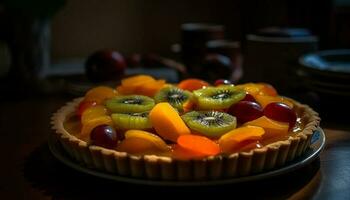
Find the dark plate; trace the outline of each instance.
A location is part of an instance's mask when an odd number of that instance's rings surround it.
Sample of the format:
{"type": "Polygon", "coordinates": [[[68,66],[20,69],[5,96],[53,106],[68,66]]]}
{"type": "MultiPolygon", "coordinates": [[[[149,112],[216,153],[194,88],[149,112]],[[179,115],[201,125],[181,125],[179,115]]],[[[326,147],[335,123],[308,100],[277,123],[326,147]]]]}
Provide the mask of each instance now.
{"type": "Polygon", "coordinates": [[[321,76],[333,78],[346,78],[346,79],[350,77],[350,49],[338,49],[334,50],[329,50],[316,52],[304,55],[305,56],[300,57],[299,62],[303,67],[306,70],[310,73],[321,76]]]}
{"type": "Polygon", "coordinates": [[[237,183],[260,180],[272,177],[291,172],[304,166],[308,164],[314,160],[320,153],[324,147],[325,143],[325,135],[322,129],[318,127],[318,129],[314,134],[312,139],[310,148],[300,157],[288,163],[284,166],[280,168],[273,170],[261,173],[254,175],[247,176],[228,179],[223,179],[208,181],[165,181],[149,180],[126,177],[116,175],[105,172],[103,172],[80,165],[68,156],[57,141],[51,135],[48,141],[49,147],[53,155],[59,160],[66,165],[78,171],[102,178],[118,181],[131,183],[136,184],[150,185],[167,186],[202,186],[213,185],[228,184],[237,183]]]}

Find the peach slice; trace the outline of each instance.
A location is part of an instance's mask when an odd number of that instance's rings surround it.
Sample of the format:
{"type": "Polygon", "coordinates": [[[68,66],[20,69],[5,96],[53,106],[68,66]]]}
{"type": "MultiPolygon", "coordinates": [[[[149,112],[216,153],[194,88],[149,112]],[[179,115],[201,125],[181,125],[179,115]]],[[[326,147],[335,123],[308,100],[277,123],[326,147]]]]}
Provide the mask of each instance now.
{"type": "Polygon", "coordinates": [[[149,115],[150,120],[152,124],[152,125],[158,134],[163,138],[171,141],[176,142],[178,137],[181,135],[186,135],[191,133],[190,129],[188,128],[181,118],[178,113],[170,104],[166,102],[156,104],[150,112],[149,115]]]}
{"type": "Polygon", "coordinates": [[[279,96],[275,96],[261,95],[257,95],[255,96],[254,96],[256,100],[263,108],[269,104],[273,102],[279,102],[283,103],[287,105],[291,108],[293,108],[293,103],[289,100],[283,97],[279,96]]]}
{"type": "Polygon", "coordinates": [[[236,129],[234,129],[225,134],[220,137],[219,141],[219,145],[222,151],[223,152],[228,153],[233,152],[239,150],[240,146],[241,147],[246,145],[241,145],[246,143],[246,142],[250,143],[254,141],[260,140],[265,133],[265,131],[263,128],[256,126],[252,126],[248,125],[248,126],[241,127],[236,129]]]}
{"type": "Polygon", "coordinates": [[[104,86],[99,86],[89,90],[86,94],[84,100],[87,101],[94,101],[98,103],[96,104],[102,104],[104,100],[117,96],[117,91],[112,88],[104,86]]]}
{"type": "Polygon", "coordinates": [[[110,116],[105,115],[103,116],[99,116],[92,119],[88,121],[84,124],[82,126],[81,132],[79,136],[82,139],[89,141],[91,131],[96,127],[99,125],[106,125],[113,126],[113,122],[110,116]]]}
{"type": "Polygon", "coordinates": [[[92,107],[86,109],[82,114],[81,119],[81,123],[83,124],[85,124],[89,121],[97,117],[106,115],[107,114],[107,110],[104,106],[100,105],[92,107]]]}
{"type": "Polygon", "coordinates": [[[202,154],[206,156],[216,155],[216,154],[220,153],[220,147],[213,141],[206,137],[197,135],[193,135],[189,134],[191,135],[182,135],[178,137],[177,142],[179,146],[185,149],[196,153],[197,154],[202,154]]]}
{"type": "Polygon", "coordinates": [[[282,135],[286,135],[288,132],[289,125],[288,123],[280,122],[270,119],[265,116],[263,116],[259,118],[245,123],[243,126],[248,125],[261,127],[265,130],[265,134],[263,135],[264,139],[268,138],[277,137],[282,135]]]}
{"type": "Polygon", "coordinates": [[[117,149],[118,150],[136,154],[143,153],[162,152],[168,151],[171,149],[170,148],[160,137],[149,132],[138,130],[130,130],[126,132],[125,133],[125,138],[119,145],[117,149]]]}

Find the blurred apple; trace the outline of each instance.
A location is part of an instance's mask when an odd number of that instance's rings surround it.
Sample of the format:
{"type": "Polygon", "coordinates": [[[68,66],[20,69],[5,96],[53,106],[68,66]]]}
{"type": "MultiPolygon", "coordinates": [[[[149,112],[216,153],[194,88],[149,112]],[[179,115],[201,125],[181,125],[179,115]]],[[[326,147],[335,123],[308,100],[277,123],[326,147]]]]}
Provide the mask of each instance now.
{"type": "Polygon", "coordinates": [[[85,72],[89,80],[93,82],[101,82],[105,81],[118,80],[124,75],[126,67],[126,63],[123,57],[119,52],[111,50],[100,50],[96,52],[89,56],[85,64],[85,72]]]}

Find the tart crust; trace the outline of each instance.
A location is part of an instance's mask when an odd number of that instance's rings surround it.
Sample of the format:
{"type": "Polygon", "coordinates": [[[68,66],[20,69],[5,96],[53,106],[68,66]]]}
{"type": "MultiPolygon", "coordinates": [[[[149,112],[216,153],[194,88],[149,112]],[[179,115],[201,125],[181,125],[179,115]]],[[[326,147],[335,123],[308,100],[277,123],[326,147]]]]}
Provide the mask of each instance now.
{"type": "Polygon", "coordinates": [[[293,100],[294,108],[305,125],[303,130],[295,135],[285,140],[272,143],[265,146],[263,148],[250,150],[249,152],[241,152],[228,155],[218,155],[196,160],[178,160],[168,157],[153,155],[136,156],[123,152],[112,150],[97,146],[89,145],[84,141],[76,137],[65,130],[64,125],[67,116],[74,112],[82,98],[78,98],[68,103],[53,114],[51,123],[54,130],[54,134],[64,149],[70,156],[81,164],[88,167],[122,176],[146,179],[159,180],[189,181],[204,180],[222,179],[249,175],[279,167],[299,156],[303,154],[310,145],[312,135],[319,125],[320,119],[317,113],[308,106],[297,102],[293,100]]]}

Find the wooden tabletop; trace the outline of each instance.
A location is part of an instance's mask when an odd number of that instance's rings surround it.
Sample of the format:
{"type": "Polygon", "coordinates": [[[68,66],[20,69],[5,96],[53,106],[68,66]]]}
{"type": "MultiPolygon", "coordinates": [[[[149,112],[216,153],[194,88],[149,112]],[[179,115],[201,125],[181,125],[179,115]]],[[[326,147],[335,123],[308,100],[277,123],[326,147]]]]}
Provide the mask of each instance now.
{"type": "Polygon", "coordinates": [[[50,132],[50,115],[67,101],[71,97],[33,97],[21,99],[1,100],[0,125],[0,155],[2,159],[0,166],[0,199],[93,199],[105,196],[111,196],[117,198],[127,193],[130,197],[142,195],[149,195],[154,198],[161,198],[167,195],[178,196],[184,198],[191,192],[199,196],[203,195],[226,195],[233,198],[240,196],[248,198],[287,199],[307,199],[311,198],[320,199],[347,199],[350,195],[350,125],[344,124],[337,126],[326,121],[321,122],[326,136],[326,147],[319,158],[302,168],[284,175],[276,177],[253,182],[205,187],[161,187],[136,185],[112,181],[84,174],[66,166],[52,156],[47,144],[47,136],[50,132]]]}

